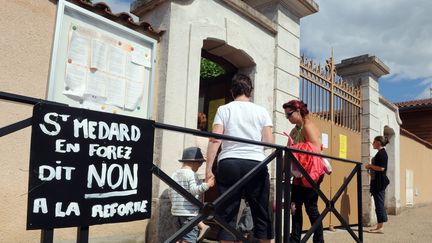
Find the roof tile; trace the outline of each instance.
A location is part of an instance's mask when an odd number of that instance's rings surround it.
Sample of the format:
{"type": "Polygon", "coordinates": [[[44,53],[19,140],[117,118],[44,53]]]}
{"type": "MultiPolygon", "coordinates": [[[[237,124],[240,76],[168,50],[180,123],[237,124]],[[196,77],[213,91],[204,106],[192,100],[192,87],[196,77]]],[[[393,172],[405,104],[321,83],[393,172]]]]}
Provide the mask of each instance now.
{"type": "Polygon", "coordinates": [[[395,105],[399,107],[399,108],[403,108],[414,107],[428,106],[432,105],[432,98],[428,98],[430,99],[423,99],[407,101],[395,103],[395,105]]]}
{"type": "Polygon", "coordinates": [[[154,30],[149,23],[143,21],[141,22],[135,22],[132,17],[129,13],[123,12],[116,14],[112,12],[110,7],[104,2],[100,2],[93,4],[89,3],[84,0],[67,0],[75,4],[88,10],[96,13],[111,20],[116,22],[141,33],[146,34],[158,40],[159,40],[159,37],[166,31],[154,30]]]}

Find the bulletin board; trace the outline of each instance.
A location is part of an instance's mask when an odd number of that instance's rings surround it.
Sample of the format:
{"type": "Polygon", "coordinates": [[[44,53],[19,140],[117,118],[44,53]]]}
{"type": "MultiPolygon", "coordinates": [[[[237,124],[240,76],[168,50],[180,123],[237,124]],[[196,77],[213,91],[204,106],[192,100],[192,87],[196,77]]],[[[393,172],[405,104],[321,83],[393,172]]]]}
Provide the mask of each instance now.
{"type": "Polygon", "coordinates": [[[64,0],[59,0],[58,9],[48,87],[48,100],[64,103],[75,107],[142,118],[151,119],[157,41],[147,36],[64,0]]]}

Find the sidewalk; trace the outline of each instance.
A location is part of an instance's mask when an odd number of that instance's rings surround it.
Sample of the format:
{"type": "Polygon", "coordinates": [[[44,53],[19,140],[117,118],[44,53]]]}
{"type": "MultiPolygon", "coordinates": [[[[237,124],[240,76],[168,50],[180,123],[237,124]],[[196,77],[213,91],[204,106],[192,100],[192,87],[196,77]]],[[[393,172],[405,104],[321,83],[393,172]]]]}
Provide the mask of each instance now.
{"type": "MultiPolygon", "coordinates": [[[[384,234],[369,233],[365,232],[371,227],[364,227],[363,242],[367,243],[371,242],[390,243],[427,243],[432,242],[432,204],[414,208],[408,208],[398,215],[389,215],[389,220],[385,225],[384,234]]],[[[339,243],[344,243],[355,242],[351,235],[346,230],[338,229],[334,232],[325,230],[324,233],[325,242],[330,243],[336,242],[339,243]]],[[[211,241],[205,240],[206,243],[212,243],[217,241],[211,241]]],[[[357,227],[352,228],[357,235],[357,227]]],[[[307,241],[312,243],[312,237],[307,241]]]]}
{"type": "MultiPolygon", "coordinates": [[[[363,242],[402,242],[400,243],[412,242],[421,243],[432,242],[432,204],[414,208],[409,208],[405,210],[400,214],[395,216],[393,215],[389,215],[389,219],[385,226],[385,234],[380,234],[364,232],[363,237],[363,242]]],[[[345,230],[338,229],[336,232],[326,231],[324,236],[326,242],[355,242],[349,233],[345,230]]],[[[370,227],[364,227],[365,232],[370,227]]],[[[357,228],[354,232],[357,234],[357,228]]],[[[312,240],[307,241],[312,243],[312,240]]]]}

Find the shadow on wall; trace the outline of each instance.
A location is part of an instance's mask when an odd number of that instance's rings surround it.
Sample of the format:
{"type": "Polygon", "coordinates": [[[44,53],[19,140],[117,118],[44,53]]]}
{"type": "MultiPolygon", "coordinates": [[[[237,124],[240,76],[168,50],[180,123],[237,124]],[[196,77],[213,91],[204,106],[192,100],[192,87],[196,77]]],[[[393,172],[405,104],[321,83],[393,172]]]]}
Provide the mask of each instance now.
{"type": "Polygon", "coordinates": [[[388,214],[394,215],[398,214],[398,210],[396,207],[396,202],[397,200],[395,194],[396,188],[395,190],[396,172],[395,174],[396,168],[396,151],[395,142],[396,138],[394,129],[386,125],[384,128],[383,136],[387,138],[389,143],[387,144],[385,148],[387,152],[388,156],[387,172],[386,174],[390,181],[390,183],[386,190],[385,203],[384,203],[388,214]]]}
{"type": "MultiPolygon", "coordinates": [[[[341,197],[341,204],[340,213],[347,223],[349,226],[350,222],[349,220],[349,216],[351,213],[350,202],[350,198],[348,192],[348,187],[346,187],[341,197]]],[[[345,182],[347,178],[345,176],[344,178],[344,182],[345,182]]]]}

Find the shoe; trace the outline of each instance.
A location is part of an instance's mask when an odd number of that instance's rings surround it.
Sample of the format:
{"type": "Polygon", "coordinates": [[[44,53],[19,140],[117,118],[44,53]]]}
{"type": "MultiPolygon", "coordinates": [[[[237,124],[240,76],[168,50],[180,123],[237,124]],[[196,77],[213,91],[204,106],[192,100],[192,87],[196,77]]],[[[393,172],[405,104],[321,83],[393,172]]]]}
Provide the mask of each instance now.
{"type": "Polygon", "coordinates": [[[206,225],[203,227],[204,228],[200,230],[197,240],[199,242],[203,239],[206,233],[210,230],[210,226],[206,225]]]}

